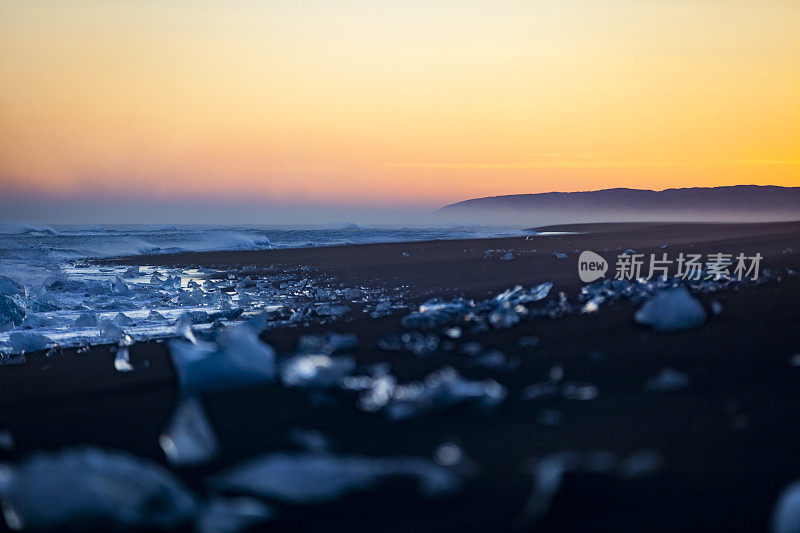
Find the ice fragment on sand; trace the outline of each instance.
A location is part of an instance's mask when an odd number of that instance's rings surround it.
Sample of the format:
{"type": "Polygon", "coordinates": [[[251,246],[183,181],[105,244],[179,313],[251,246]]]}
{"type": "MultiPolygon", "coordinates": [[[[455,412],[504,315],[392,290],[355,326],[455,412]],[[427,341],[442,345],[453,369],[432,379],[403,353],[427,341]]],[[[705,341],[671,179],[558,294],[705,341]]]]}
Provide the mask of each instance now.
{"type": "Polygon", "coordinates": [[[18,326],[23,322],[26,313],[25,310],[21,304],[22,303],[20,297],[9,296],[0,294],[0,324],[8,323],[9,322],[17,326],[18,326]]]}
{"type": "Polygon", "coordinates": [[[17,282],[10,278],[5,276],[0,275],[0,295],[5,295],[9,296],[18,295],[24,294],[24,289],[17,282]]]}
{"type": "Polygon", "coordinates": [[[119,312],[114,318],[113,322],[121,327],[125,327],[133,325],[133,320],[122,312],[119,312]]]}
{"type": "Polygon", "coordinates": [[[10,332],[9,337],[13,353],[32,352],[44,349],[50,345],[51,341],[48,337],[40,334],[29,332],[10,332]]]}
{"type": "Polygon", "coordinates": [[[516,259],[515,255],[509,251],[502,256],[501,255],[500,260],[507,261],[516,259]]]}
{"type": "Polygon", "coordinates": [[[392,420],[401,420],[417,416],[425,413],[439,411],[460,404],[470,404],[480,408],[493,408],[500,404],[505,398],[507,393],[505,387],[493,380],[473,381],[465,379],[454,369],[450,367],[446,367],[438,371],[428,375],[422,383],[416,382],[395,387],[390,396],[384,409],[386,416],[392,420]]]}
{"type": "Polygon", "coordinates": [[[68,527],[172,529],[192,521],[196,512],[196,504],[193,497],[168,471],[157,465],[124,453],[105,451],[94,448],[78,448],[52,453],[39,453],[16,465],[5,464],[0,479],[0,497],[3,501],[3,513],[8,524],[14,529],[42,530],[68,527]]]}
{"type": "Polygon", "coordinates": [[[123,329],[118,325],[112,321],[101,317],[98,321],[98,327],[99,327],[101,336],[102,336],[108,339],[117,340],[122,337],[125,333],[123,329]]]}
{"type": "Polygon", "coordinates": [[[797,481],[783,489],[780,495],[773,511],[771,523],[773,533],[797,533],[800,529],[800,481],[797,481]]]}
{"type": "Polygon", "coordinates": [[[648,380],[645,384],[645,389],[649,391],[672,391],[681,389],[687,387],[689,383],[689,375],[670,368],[665,368],[660,371],[658,375],[648,380]]]}
{"type": "Polygon", "coordinates": [[[332,357],[321,354],[306,354],[292,357],[281,366],[281,379],[284,385],[292,387],[313,388],[329,388],[337,386],[343,377],[349,374],[355,368],[355,360],[351,357],[346,356],[332,357]]]}
{"type": "Polygon", "coordinates": [[[125,270],[126,271],[122,274],[122,278],[134,278],[139,277],[142,275],[140,271],[139,266],[132,266],[125,270]]]}
{"type": "Polygon", "coordinates": [[[298,344],[297,352],[303,354],[319,354],[330,355],[337,352],[345,352],[357,348],[359,344],[357,336],[353,333],[342,333],[331,332],[321,335],[303,335],[298,344]]]}
{"type": "Polygon", "coordinates": [[[451,471],[423,458],[411,457],[387,457],[375,458],[360,456],[341,456],[301,452],[292,454],[278,453],[262,456],[234,467],[212,478],[211,484],[214,489],[232,493],[239,492],[295,504],[321,503],[334,501],[352,492],[370,489],[387,479],[401,477],[418,479],[420,492],[427,497],[437,497],[451,493],[457,489],[460,483],[459,477],[451,471]]]}
{"type": "Polygon", "coordinates": [[[216,343],[199,343],[195,345],[185,341],[173,340],[169,345],[170,353],[178,373],[181,385],[187,391],[205,391],[222,390],[264,382],[271,382],[275,376],[275,352],[270,346],[262,342],[245,323],[218,332],[216,343]]]}
{"type": "Polygon", "coordinates": [[[243,531],[249,531],[251,527],[273,519],[276,515],[275,509],[256,499],[243,497],[237,498],[231,498],[215,497],[209,501],[201,513],[196,528],[197,533],[237,533],[243,531]]]}
{"type": "Polygon", "coordinates": [[[634,319],[637,323],[648,325],[660,332],[670,332],[693,328],[702,325],[706,318],[706,313],[701,303],[691,295],[685,287],[676,287],[659,293],[647,300],[634,315],[634,319]]]}
{"type": "Polygon", "coordinates": [[[159,438],[160,445],[170,463],[176,466],[195,465],[205,463],[216,456],[219,450],[219,443],[212,427],[206,416],[202,403],[197,397],[191,397],[180,402],[171,420],[167,429],[159,438]]]}
{"type": "Polygon", "coordinates": [[[197,341],[192,329],[192,321],[189,314],[183,312],[176,321],[175,328],[175,335],[184,338],[195,345],[197,341]]]}
{"type": "Polygon", "coordinates": [[[75,321],[74,324],[75,327],[81,328],[96,327],[98,324],[98,319],[96,314],[89,312],[81,314],[75,321]]]}

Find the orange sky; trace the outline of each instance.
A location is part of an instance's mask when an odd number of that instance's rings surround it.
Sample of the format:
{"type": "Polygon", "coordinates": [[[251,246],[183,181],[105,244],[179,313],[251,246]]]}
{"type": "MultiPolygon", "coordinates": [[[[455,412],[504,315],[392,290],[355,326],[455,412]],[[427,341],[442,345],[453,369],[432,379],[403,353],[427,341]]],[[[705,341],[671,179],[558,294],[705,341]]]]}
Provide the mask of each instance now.
{"type": "Polygon", "coordinates": [[[436,205],[478,196],[558,190],[569,191],[623,186],[655,189],[747,183],[800,186],[800,3],[795,0],[676,0],[668,2],[551,0],[430,2],[320,1],[50,1],[0,1],[0,187],[16,190],[37,189],[56,195],[135,192],[155,196],[236,194],[272,200],[436,205]]]}

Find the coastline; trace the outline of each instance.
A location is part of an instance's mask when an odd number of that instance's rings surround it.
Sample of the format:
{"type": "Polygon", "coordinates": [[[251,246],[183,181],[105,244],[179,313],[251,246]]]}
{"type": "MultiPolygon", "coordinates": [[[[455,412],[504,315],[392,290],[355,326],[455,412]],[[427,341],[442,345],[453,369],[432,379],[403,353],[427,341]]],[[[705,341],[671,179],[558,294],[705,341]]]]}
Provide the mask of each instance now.
{"type": "MultiPolygon", "coordinates": [[[[551,297],[563,291],[573,301],[580,287],[574,250],[593,250],[611,257],[630,247],[644,254],[680,251],[762,254],[764,267],[781,273],[781,280],[697,297],[707,309],[717,299],[723,310],[698,329],[661,335],[633,322],[634,302],[621,301],[594,314],[525,320],[513,328],[465,335],[458,343],[475,341],[519,359],[516,368],[482,368],[456,350],[423,357],[377,349],[376,340],[401,330],[402,312],[375,319],[357,312],[332,324],[267,330],[261,337],[281,354],[292,353],[300,335],[325,331],[354,332],[361,346],[351,352],[359,364],[387,362],[400,381],[417,380],[446,365],[473,379],[495,379],[508,389],[508,397],[495,411],[483,415],[457,409],[398,423],[358,410],[344,393],[317,404],[297,390],[273,385],[203,395],[203,402],[224,449],[221,456],[204,467],[172,469],[191,488],[202,492],[207,475],[264,451],[298,449],[290,434],[297,429],[314,429],[326,435],[337,453],[373,456],[408,455],[428,457],[442,442],[456,442],[477,468],[460,495],[438,502],[421,499],[403,482],[352,495],[334,504],[283,509],[282,524],[291,529],[315,529],[335,521],[337,528],[361,530],[385,526],[389,515],[392,528],[504,530],[526,525],[520,518],[532,492],[531,461],[570,450],[579,453],[606,450],[624,458],[640,452],[656,452],[661,463],[654,475],[633,479],[582,472],[566,474],[539,526],[542,530],[589,529],[600,522],[608,530],[763,529],[781,488],[800,477],[794,434],[800,422],[796,393],[800,372],[789,360],[800,348],[800,278],[785,273],[800,266],[800,222],[767,224],[672,224],[569,226],[593,231],[571,235],[376,244],[291,249],[136,256],[97,261],[103,264],[190,266],[254,266],[262,271],[310,265],[321,276],[334,276],[346,283],[405,288],[411,305],[431,297],[463,295],[478,300],[519,284],[527,287],[549,280],[555,284],[551,297]],[[525,387],[544,379],[558,366],[567,380],[596,385],[599,395],[587,401],[552,398],[524,400],[525,387]],[[648,392],[643,385],[665,368],[677,369],[691,378],[687,387],[671,392],[648,392]],[[538,336],[541,344],[530,351],[518,348],[520,336],[538,336]],[[559,411],[562,420],[554,426],[542,423],[542,412],[559,411]],[[567,253],[567,259],[555,259],[555,250],[567,253]],[[499,259],[513,249],[514,260],[499,259]]],[[[32,451],[84,443],[124,450],[166,464],[157,441],[179,397],[175,375],[164,342],[137,342],[129,351],[136,372],[116,373],[108,345],[94,346],[84,355],[71,348],[53,355],[31,354],[25,364],[0,368],[0,426],[15,435],[16,449],[0,452],[0,458],[17,459],[32,451]]]]}

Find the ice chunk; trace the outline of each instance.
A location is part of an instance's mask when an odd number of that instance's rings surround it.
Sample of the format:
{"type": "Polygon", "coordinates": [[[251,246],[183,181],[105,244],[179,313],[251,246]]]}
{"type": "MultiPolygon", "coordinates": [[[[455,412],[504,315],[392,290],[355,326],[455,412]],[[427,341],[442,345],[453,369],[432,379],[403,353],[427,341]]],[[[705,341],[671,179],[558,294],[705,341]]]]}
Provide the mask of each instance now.
{"type": "Polygon", "coordinates": [[[82,328],[97,327],[98,323],[98,319],[95,313],[88,312],[82,314],[75,320],[74,325],[75,327],[82,328]]]}
{"type": "Polygon", "coordinates": [[[346,356],[332,357],[320,354],[307,354],[293,357],[286,361],[281,368],[281,379],[284,385],[292,387],[315,388],[329,388],[337,386],[343,377],[349,374],[355,368],[355,360],[351,357],[346,356]]]}
{"type": "Polygon", "coordinates": [[[318,354],[331,355],[337,352],[344,352],[352,350],[358,347],[359,343],[357,336],[353,333],[342,333],[331,332],[323,335],[303,335],[298,344],[297,352],[303,354],[318,354]]]}
{"type": "Polygon", "coordinates": [[[398,477],[413,478],[418,481],[421,493],[428,497],[440,497],[451,493],[459,488],[460,478],[455,473],[424,458],[412,457],[387,457],[375,458],[360,456],[344,456],[302,452],[293,454],[279,453],[262,456],[234,467],[212,478],[211,484],[214,489],[231,493],[245,493],[294,504],[310,504],[334,501],[354,491],[361,491],[373,488],[384,480],[398,477]]]}
{"type": "Polygon", "coordinates": [[[124,330],[118,325],[112,321],[101,317],[98,321],[98,326],[100,331],[100,335],[108,339],[118,340],[125,335],[124,330]]]}
{"type": "Polygon", "coordinates": [[[175,328],[175,335],[186,339],[195,345],[197,342],[196,338],[192,330],[192,321],[189,314],[183,312],[176,321],[175,328]]]}
{"type": "Polygon", "coordinates": [[[494,380],[472,381],[465,379],[454,369],[450,367],[446,367],[427,376],[423,383],[416,382],[395,387],[388,399],[384,410],[387,417],[392,420],[402,420],[430,412],[439,411],[460,404],[471,404],[481,408],[492,408],[502,403],[506,396],[506,389],[494,380]]]}
{"type": "Polygon", "coordinates": [[[222,390],[264,382],[271,382],[275,376],[275,352],[270,346],[260,340],[246,324],[239,325],[219,332],[215,343],[199,343],[195,345],[185,341],[172,341],[169,345],[171,355],[180,378],[182,387],[188,391],[203,391],[222,390]]]}
{"type": "Polygon", "coordinates": [[[597,399],[598,393],[598,389],[595,385],[588,383],[570,381],[564,383],[561,387],[561,394],[566,399],[584,401],[597,399]]]}
{"type": "Polygon", "coordinates": [[[771,524],[773,533],[797,533],[800,529],[800,481],[797,481],[783,489],[780,495],[773,511],[771,524]]]}
{"type": "Polygon", "coordinates": [[[127,346],[120,346],[117,350],[115,354],[115,359],[114,361],[115,369],[120,372],[127,372],[135,370],[130,362],[129,351],[127,346]]]}
{"type": "Polygon", "coordinates": [[[513,254],[514,253],[508,252],[506,253],[500,257],[500,260],[507,261],[516,259],[515,255],[513,254]]]}
{"type": "Polygon", "coordinates": [[[672,391],[681,389],[687,387],[689,383],[689,375],[670,368],[665,368],[660,371],[658,375],[648,380],[645,384],[645,389],[651,391],[672,391]]]}
{"type": "Polygon", "coordinates": [[[678,287],[673,289],[666,290],[657,294],[644,303],[640,309],[634,314],[634,319],[637,323],[648,325],[660,332],[670,332],[693,328],[702,325],[706,319],[706,313],[701,303],[691,295],[685,287],[678,287]]]}
{"type": "Polygon", "coordinates": [[[274,518],[277,513],[275,509],[256,499],[243,497],[235,498],[214,497],[208,503],[201,513],[196,529],[197,533],[238,533],[244,531],[249,531],[251,527],[268,521],[274,518]]]}
{"type": "Polygon", "coordinates": [[[8,277],[0,275],[0,295],[12,296],[17,295],[24,295],[24,290],[22,286],[12,279],[8,277]]]}
{"type": "Polygon", "coordinates": [[[10,322],[17,326],[18,326],[23,322],[26,313],[21,298],[0,294],[0,324],[10,322]]]}
{"type": "Polygon", "coordinates": [[[166,320],[166,317],[157,311],[153,310],[151,310],[148,314],[147,319],[150,320],[156,320],[160,321],[162,320],[166,320]]]}
{"type": "Polygon", "coordinates": [[[45,336],[40,334],[29,332],[12,332],[8,334],[13,353],[33,352],[45,349],[51,344],[51,340],[45,336]]]}
{"type": "Polygon", "coordinates": [[[206,416],[202,403],[196,396],[180,401],[167,429],[159,438],[160,445],[170,463],[176,466],[196,465],[204,463],[214,458],[219,451],[219,443],[212,427],[206,416]]]}
{"type": "Polygon", "coordinates": [[[112,292],[119,295],[126,295],[130,293],[130,289],[123,279],[117,276],[112,284],[112,292]]]}
{"type": "Polygon", "coordinates": [[[115,528],[172,529],[190,523],[194,519],[197,507],[194,497],[162,467],[128,454],[92,448],[76,448],[53,453],[39,453],[16,465],[3,464],[0,479],[0,497],[3,501],[3,513],[7,522],[12,529],[40,530],[62,528],[115,528]]]}
{"type": "Polygon", "coordinates": [[[120,312],[113,319],[114,323],[121,327],[127,327],[133,325],[133,320],[122,312],[120,312]]]}
{"type": "Polygon", "coordinates": [[[136,278],[141,276],[143,274],[141,274],[139,266],[132,266],[125,270],[126,271],[122,274],[122,278],[136,278]]]}
{"type": "Polygon", "coordinates": [[[3,428],[5,429],[0,430],[0,450],[7,451],[13,451],[15,447],[15,440],[13,435],[10,430],[3,428]]]}

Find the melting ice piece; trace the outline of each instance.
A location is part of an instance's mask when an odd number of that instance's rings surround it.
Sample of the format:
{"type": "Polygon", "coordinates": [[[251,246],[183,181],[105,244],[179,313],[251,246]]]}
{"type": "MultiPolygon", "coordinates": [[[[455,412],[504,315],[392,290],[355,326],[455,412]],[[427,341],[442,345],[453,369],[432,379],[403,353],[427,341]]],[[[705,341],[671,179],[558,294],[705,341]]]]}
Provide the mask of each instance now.
{"type": "Polygon", "coordinates": [[[196,396],[180,401],[166,431],[159,438],[159,443],[167,458],[172,465],[179,466],[202,464],[214,458],[219,451],[219,443],[212,426],[208,420],[201,402],[196,396]]]}
{"type": "Polygon", "coordinates": [[[118,325],[112,321],[101,317],[98,321],[98,325],[100,332],[101,336],[110,339],[116,340],[120,338],[126,334],[123,329],[118,325]]]}
{"type": "Polygon", "coordinates": [[[91,312],[81,314],[75,321],[73,326],[81,328],[96,327],[98,324],[98,319],[96,314],[91,312]]]}
{"type": "Polygon", "coordinates": [[[783,489],[774,508],[771,521],[772,533],[795,533],[800,531],[800,481],[797,481],[783,489]]]}
{"type": "Polygon", "coordinates": [[[114,323],[121,327],[125,327],[133,325],[133,320],[122,312],[119,312],[114,318],[114,323]]]}
{"type": "Polygon", "coordinates": [[[701,303],[691,295],[685,287],[678,287],[673,289],[666,290],[657,294],[645,302],[642,306],[634,315],[634,319],[637,323],[648,325],[660,332],[670,332],[693,328],[702,325],[706,319],[706,313],[701,303]]]}
{"type": "Polygon", "coordinates": [[[148,315],[147,318],[149,320],[166,320],[166,317],[157,311],[153,310],[151,310],[148,315]]]}
{"type": "Polygon", "coordinates": [[[24,294],[24,290],[22,286],[12,279],[6,276],[0,275],[0,295],[6,295],[11,296],[20,294],[24,294]]]}
{"type": "Polygon", "coordinates": [[[188,523],[194,519],[197,507],[194,497],[167,471],[160,466],[124,453],[107,451],[95,448],[76,448],[53,453],[39,453],[16,465],[0,465],[0,497],[3,501],[3,513],[10,528],[36,530],[72,527],[113,528],[172,529],[188,523]]]}
{"type": "Polygon", "coordinates": [[[195,345],[185,341],[175,340],[169,343],[170,353],[180,378],[181,384],[185,391],[205,391],[222,390],[264,382],[271,382],[275,376],[275,352],[270,346],[262,342],[245,323],[218,332],[216,343],[199,343],[195,345]]]}
{"type": "Polygon", "coordinates": [[[122,372],[126,372],[133,371],[134,369],[130,362],[129,353],[128,347],[124,346],[120,346],[117,350],[115,356],[114,364],[116,370],[122,372]]]}
{"type": "Polygon", "coordinates": [[[18,326],[23,322],[26,313],[24,307],[21,305],[22,301],[19,296],[9,296],[0,294],[0,324],[6,323],[10,322],[18,326]]]}
{"type": "Polygon", "coordinates": [[[185,338],[193,344],[198,343],[192,329],[192,321],[190,315],[187,313],[182,313],[176,321],[175,328],[175,333],[177,336],[185,338]]]}
{"type": "Polygon", "coordinates": [[[32,352],[47,348],[51,344],[51,340],[47,337],[40,334],[29,332],[9,332],[9,338],[13,353],[32,352]]]}
{"type": "Polygon", "coordinates": [[[426,459],[417,457],[386,457],[376,458],[361,456],[341,456],[304,452],[290,454],[278,453],[262,456],[234,467],[212,478],[211,484],[214,489],[227,492],[239,492],[295,504],[321,503],[334,501],[354,491],[371,489],[386,479],[398,477],[414,478],[418,480],[420,493],[428,497],[438,497],[454,492],[460,486],[460,478],[455,473],[426,459]]]}
{"type": "Polygon", "coordinates": [[[234,498],[214,497],[207,504],[201,514],[196,527],[197,533],[236,533],[244,531],[249,531],[251,527],[268,521],[276,517],[277,511],[257,499],[244,497],[234,498]]]}
{"type": "Polygon", "coordinates": [[[506,253],[500,257],[500,260],[507,261],[516,259],[515,255],[513,254],[514,253],[508,252],[506,253]]]}
{"type": "Polygon", "coordinates": [[[392,420],[401,420],[413,417],[428,412],[433,412],[445,409],[455,405],[470,403],[482,408],[491,408],[501,404],[507,394],[505,387],[493,380],[477,381],[472,381],[465,379],[452,367],[446,367],[427,376],[423,383],[412,383],[396,387],[385,408],[386,416],[392,420]]]}
{"type": "Polygon", "coordinates": [[[284,363],[281,368],[281,379],[284,385],[292,387],[313,388],[329,388],[337,386],[344,376],[348,375],[355,367],[355,361],[352,357],[344,356],[334,357],[318,354],[308,354],[293,357],[284,363]]]}
{"type": "Polygon", "coordinates": [[[298,344],[297,352],[303,354],[318,354],[331,355],[337,352],[343,352],[352,350],[358,347],[359,343],[357,336],[353,333],[342,333],[331,332],[323,335],[303,335],[298,344]]]}
{"type": "Polygon", "coordinates": [[[130,360],[128,347],[133,345],[133,340],[128,334],[123,334],[120,339],[118,344],[118,348],[115,355],[115,362],[114,362],[116,370],[122,372],[126,372],[134,370],[134,367],[131,365],[130,360]]]}
{"type": "Polygon", "coordinates": [[[648,380],[645,384],[645,389],[649,391],[672,391],[684,388],[689,385],[689,376],[682,372],[669,368],[665,368],[660,371],[658,375],[648,380]]]}
{"type": "Polygon", "coordinates": [[[142,275],[140,271],[139,266],[132,266],[125,270],[126,271],[122,274],[122,278],[134,278],[139,277],[142,275]]]}

